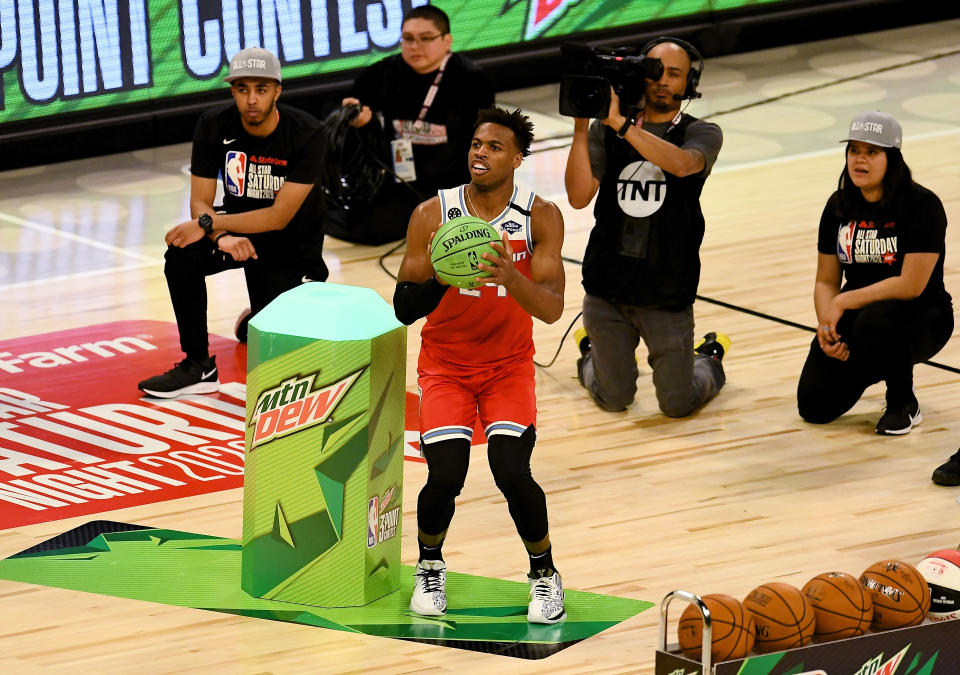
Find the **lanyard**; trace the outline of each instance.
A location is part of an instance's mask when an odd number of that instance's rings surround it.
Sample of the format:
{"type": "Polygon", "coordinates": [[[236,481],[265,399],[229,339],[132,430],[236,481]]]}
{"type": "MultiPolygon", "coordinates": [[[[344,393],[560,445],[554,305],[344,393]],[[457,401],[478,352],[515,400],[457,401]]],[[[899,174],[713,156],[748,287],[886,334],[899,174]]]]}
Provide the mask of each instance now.
{"type": "MultiPolygon", "coordinates": [[[[670,125],[662,135],[660,135],[660,138],[664,138],[678,125],[681,120],[682,113],[680,110],[673,119],[670,125]]],[[[636,126],[642,128],[644,120],[644,114],[642,111],[636,121],[636,126]]]]}
{"type": "Polygon", "coordinates": [[[421,129],[426,115],[436,96],[439,86],[444,74],[445,68],[452,54],[448,53],[443,59],[433,82],[428,90],[417,119],[413,124],[413,128],[417,131],[421,129]]]}

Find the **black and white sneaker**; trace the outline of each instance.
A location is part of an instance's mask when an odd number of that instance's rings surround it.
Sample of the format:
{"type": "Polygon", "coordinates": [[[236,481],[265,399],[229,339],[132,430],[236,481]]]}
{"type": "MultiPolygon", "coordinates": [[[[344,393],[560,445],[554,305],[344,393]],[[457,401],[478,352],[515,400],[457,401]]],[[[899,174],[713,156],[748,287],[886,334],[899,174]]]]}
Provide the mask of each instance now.
{"type": "Polygon", "coordinates": [[[210,357],[201,362],[193,361],[189,357],[178,363],[170,370],[160,375],[149,378],[139,383],[138,388],[148,395],[161,398],[173,398],[185,394],[216,393],[219,388],[218,374],[215,357],[210,357]]]}
{"type": "Polygon", "coordinates": [[[443,560],[424,560],[417,563],[415,575],[416,579],[410,603],[410,609],[417,614],[425,616],[439,616],[445,614],[446,610],[445,579],[446,566],[443,560]]]}
{"type": "Polygon", "coordinates": [[[553,624],[563,621],[566,617],[564,606],[564,594],[562,580],[559,573],[555,572],[551,577],[528,578],[530,589],[530,600],[528,606],[527,622],[546,624],[553,624]]]}
{"type": "Polygon", "coordinates": [[[909,433],[913,427],[919,424],[923,419],[920,410],[918,401],[914,398],[907,403],[895,405],[888,405],[876,426],[876,433],[882,435],[904,435],[909,433]]]}

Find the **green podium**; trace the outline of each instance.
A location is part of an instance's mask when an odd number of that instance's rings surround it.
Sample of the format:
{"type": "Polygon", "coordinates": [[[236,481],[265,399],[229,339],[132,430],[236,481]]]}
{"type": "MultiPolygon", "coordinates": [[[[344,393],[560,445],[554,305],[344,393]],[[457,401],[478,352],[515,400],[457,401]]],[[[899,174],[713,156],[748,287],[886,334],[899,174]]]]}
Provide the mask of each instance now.
{"type": "Polygon", "coordinates": [[[256,597],[323,607],[362,606],[399,588],[403,458],[406,328],[395,319],[392,308],[371,289],[312,282],[283,293],[249,322],[241,581],[242,590],[256,597]]]}

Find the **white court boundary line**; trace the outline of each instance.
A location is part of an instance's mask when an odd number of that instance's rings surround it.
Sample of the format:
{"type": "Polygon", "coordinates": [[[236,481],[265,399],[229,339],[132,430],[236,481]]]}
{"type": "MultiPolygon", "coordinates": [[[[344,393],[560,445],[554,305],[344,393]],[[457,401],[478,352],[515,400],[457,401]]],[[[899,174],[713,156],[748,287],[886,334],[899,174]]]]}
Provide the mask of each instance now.
{"type": "Polygon", "coordinates": [[[0,212],[0,220],[4,221],[30,229],[66,238],[91,247],[134,258],[146,262],[157,263],[163,260],[100,242],[90,238],[62,231],[56,228],[0,212]]]}
{"type": "Polygon", "coordinates": [[[32,286],[38,286],[49,283],[61,283],[76,279],[86,278],[147,268],[156,266],[159,261],[152,261],[116,267],[109,267],[72,274],[12,283],[10,284],[0,284],[0,290],[4,290],[24,288],[32,286]]]}
{"type": "MultiPolygon", "coordinates": [[[[753,161],[726,167],[720,167],[711,171],[711,175],[738,171],[787,162],[835,154],[842,157],[843,149],[839,140],[836,148],[828,148],[807,152],[753,161]]],[[[960,134],[960,129],[948,129],[905,137],[903,142],[922,140],[944,136],[960,134]]],[[[566,198],[566,192],[545,196],[549,201],[555,201],[566,198]]],[[[554,150],[562,148],[551,148],[548,152],[554,150]]]]}
{"type": "MultiPolygon", "coordinates": [[[[712,171],[711,174],[727,173],[743,169],[748,169],[785,162],[835,154],[842,157],[843,153],[842,141],[838,141],[835,148],[829,148],[803,153],[752,161],[727,167],[720,167],[712,171]]],[[[904,137],[903,142],[929,139],[944,136],[960,134],[960,129],[948,129],[904,137]]]]}

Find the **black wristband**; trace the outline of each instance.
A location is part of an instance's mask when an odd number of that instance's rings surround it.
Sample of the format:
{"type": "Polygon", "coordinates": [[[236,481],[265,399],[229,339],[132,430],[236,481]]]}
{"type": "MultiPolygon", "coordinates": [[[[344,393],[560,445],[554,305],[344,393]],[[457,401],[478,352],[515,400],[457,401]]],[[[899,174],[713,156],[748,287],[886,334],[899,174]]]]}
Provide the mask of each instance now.
{"type": "Polygon", "coordinates": [[[213,242],[216,248],[219,249],[219,241],[222,237],[226,236],[230,233],[226,231],[222,231],[214,238],[213,242]]]}
{"type": "Polygon", "coordinates": [[[631,127],[635,124],[635,120],[631,118],[626,118],[623,124],[617,132],[617,137],[624,138],[630,127],[631,127]]]}

